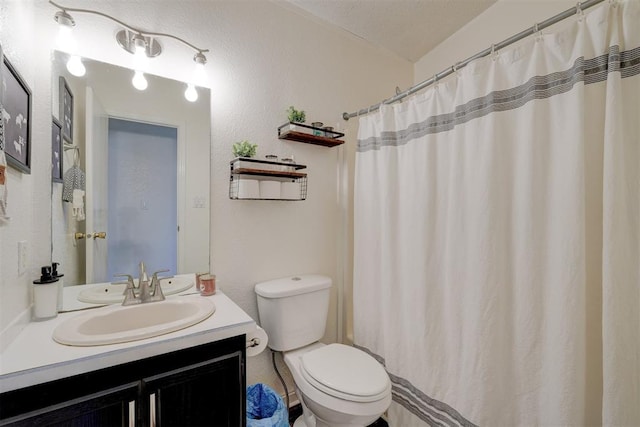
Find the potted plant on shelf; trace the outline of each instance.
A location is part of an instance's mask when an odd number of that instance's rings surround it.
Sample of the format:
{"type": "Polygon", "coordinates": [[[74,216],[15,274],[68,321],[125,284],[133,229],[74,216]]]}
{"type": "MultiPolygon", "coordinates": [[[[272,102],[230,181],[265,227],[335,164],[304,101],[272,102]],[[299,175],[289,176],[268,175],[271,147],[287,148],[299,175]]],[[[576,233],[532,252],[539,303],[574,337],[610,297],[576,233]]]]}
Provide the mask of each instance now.
{"type": "Polygon", "coordinates": [[[252,144],[247,140],[234,143],[232,149],[234,157],[247,157],[249,158],[255,156],[257,148],[257,144],[252,144]]]}
{"type": "Polygon", "coordinates": [[[294,123],[304,123],[306,119],[306,115],[304,111],[302,110],[297,110],[294,106],[290,106],[288,110],[287,110],[289,122],[294,123]]]}

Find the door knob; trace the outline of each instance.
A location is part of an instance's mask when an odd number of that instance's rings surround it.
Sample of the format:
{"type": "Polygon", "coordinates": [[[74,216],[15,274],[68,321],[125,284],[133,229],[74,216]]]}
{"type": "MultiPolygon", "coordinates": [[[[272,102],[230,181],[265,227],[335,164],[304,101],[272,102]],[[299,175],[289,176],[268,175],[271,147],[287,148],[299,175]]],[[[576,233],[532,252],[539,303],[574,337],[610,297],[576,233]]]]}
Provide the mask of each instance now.
{"type": "MultiPolygon", "coordinates": [[[[94,232],[93,234],[93,238],[95,239],[99,238],[101,239],[105,239],[106,237],[106,232],[94,232]]],[[[91,236],[89,235],[86,237],[88,238],[91,236]]]]}
{"type": "Polygon", "coordinates": [[[80,240],[85,238],[89,239],[93,236],[92,235],[91,233],[86,234],[81,232],[77,232],[73,235],[76,240],[80,240]]]}

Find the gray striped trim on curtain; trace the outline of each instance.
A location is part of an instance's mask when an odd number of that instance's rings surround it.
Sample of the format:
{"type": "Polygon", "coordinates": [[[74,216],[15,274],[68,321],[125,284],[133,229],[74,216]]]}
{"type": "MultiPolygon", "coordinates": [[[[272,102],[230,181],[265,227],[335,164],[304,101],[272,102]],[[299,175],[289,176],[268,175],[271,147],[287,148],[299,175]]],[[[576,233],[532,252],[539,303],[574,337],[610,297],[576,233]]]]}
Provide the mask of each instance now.
{"type": "Polygon", "coordinates": [[[525,83],[521,85],[510,89],[492,92],[485,96],[477,98],[456,107],[454,112],[430,117],[421,122],[411,124],[407,128],[393,132],[383,132],[378,136],[371,137],[358,141],[357,152],[363,152],[380,149],[385,146],[402,146],[414,139],[430,134],[434,134],[450,130],[473,119],[485,116],[495,112],[506,111],[519,108],[535,99],[544,99],[570,91],[576,83],[591,84],[601,82],[606,80],[608,73],[615,72],[621,72],[622,79],[640,74],[640,47],[635,48],[621,53],[618,45],[610,46],[607,53],[592,59],[586,60],[582,57],[577,58],[570,69],[543,76],[534,76],[525,83]]]}
{"type": "MultiPolygon", "coordinates": [[[[394,375],[388,372],[392,385],[392,399],[426,423],[431,426],[454,427],[477,427],[475,424],[465,418],[455,409],[443,402],[437,400],[430,397],[403,378],[394,375]]],[[[386,366],[385,359],[374,353],[367,348],[353,344],[355,347],[365,352],[375,358],[381,365],[386,366]]]]}

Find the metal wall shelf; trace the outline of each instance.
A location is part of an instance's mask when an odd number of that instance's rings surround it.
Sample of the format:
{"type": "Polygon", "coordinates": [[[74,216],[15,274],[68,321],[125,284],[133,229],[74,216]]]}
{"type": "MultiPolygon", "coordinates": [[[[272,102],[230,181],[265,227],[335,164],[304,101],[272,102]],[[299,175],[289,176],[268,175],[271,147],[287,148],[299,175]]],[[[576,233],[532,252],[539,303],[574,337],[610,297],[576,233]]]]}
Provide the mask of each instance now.
{"type": "Polygon", "coordinates": [[[306,165],[291,163],[262,160],[241,157],[235,159],[230,162],[230,175],[229,198],[233,200],[267,200],[298,201],[306,199],[307,189],[307,173],[297,172],[302,169],[306,169],[306,165]],[[240,183],[242,179],[256,181],[259,188],[263,186],[259,181],[272,181],[279,182],[282,188],[278,198],[271,192],[268,197],[262,197],[261,190],[256,190],[253,181],[248,184],[253,184],[254,188],[249,185],[243,189],[240,183]],[[295,194],[290,192],[293,187],[295,194]],[[289,187],[287,190],[284,189],[285,185],[289,187]]]}

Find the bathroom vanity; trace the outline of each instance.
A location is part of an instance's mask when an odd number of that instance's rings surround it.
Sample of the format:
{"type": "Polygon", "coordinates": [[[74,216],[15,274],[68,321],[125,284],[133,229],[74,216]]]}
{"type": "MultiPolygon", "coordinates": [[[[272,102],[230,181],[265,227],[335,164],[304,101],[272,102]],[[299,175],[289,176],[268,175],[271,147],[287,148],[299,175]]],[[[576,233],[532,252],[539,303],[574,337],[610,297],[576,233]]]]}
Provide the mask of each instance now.
{"type": "Polygon", "coordinates": [[[188,295],[179,298],[209,298],[216,304],[216,311],[211,317],[193,326],[163,335],[131,342],[87,347],[75,347],[58,344],[51,337],[56,325],[79,313],[75,312],[64,313],[52,320],[30,323],[0,356],[0,425],[61,425],[148,426],[195,425],[240,426],[246,424],[245,416],[246,382],[245,374],[246,340],[245,335],[255,329],[255,322],[224,294],[219,292],[213,296],[188,295]]]}

